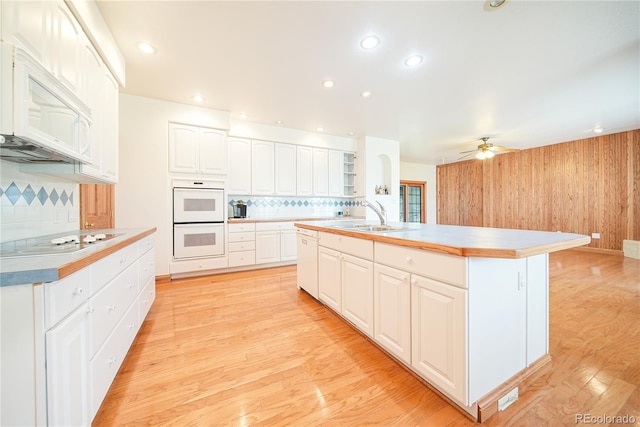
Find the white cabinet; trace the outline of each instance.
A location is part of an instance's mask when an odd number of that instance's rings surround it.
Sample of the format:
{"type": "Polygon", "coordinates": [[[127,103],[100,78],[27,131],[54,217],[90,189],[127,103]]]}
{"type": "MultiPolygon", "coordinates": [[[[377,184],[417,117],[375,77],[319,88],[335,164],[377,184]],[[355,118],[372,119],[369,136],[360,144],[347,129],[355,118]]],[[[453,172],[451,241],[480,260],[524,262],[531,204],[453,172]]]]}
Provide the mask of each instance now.
{"type": "Polygon", "coordinates": [[[300,196],[309,196],[313,195],[313,148],[306,146],[297,146],[296,169],[297,195],[300,196]]]}
{"type": "Polygon", "coordinates": [[[52,3],[46,0],[38,1],[3,1],[1,5],[1,23],[0,28],[2,32],[2,41],[14,44],[24,50],[47,69],[50,69],[51,51],[51,40],[49,27],[50,25],[52,3]]]}
{"type": "Polygon", "coordinates": [[[313,148],[313,196],[328,196],[328,150],[323,148],[313,148]]]}
{"type": "Polygon", "coordinates": [[[89,344],[90,340],[89,329],[89,316],[88,305],[86,302],[72,314],[46,333],[46,343],[47,377],[46,384],[48,425],[66,425],[89,426],[91,421],[90,410],[90,395],[89,344]]]}
{"type": "Polygon", "coordinates": [[[295,145],[289,144],[275,143],[275,194],[279,196],[296,195],[296,158],[297,150],[295,145]]]}
{"type": "Polygon", "coordinates": [[[344,182],[344,157],[342,151],[332,150],[328,150],[328,195],[331,196],[339,197],[343,196],[344,182]]]}
{"type": "Polygon", "coordinates": [[[374,340],[404,363],[410,366],[411,360],[411,298],[410,277],[409,273],[375,263],[374,268],[374,340]]]}
{"type": "Polygon", "coordinates": [[[466,386],[467,382],[466,371],[466,290],[449,285],[416,275],[412,275],[411,281],[412,287],[411,303],[412,323],[412,367],[431,383],[460,402],[466,402],[466,386]]]}
{"type": "Polygon", "coordinates": [[[228,185],[228,194],[243,195],[251,195],[252,171],[251,140],[239,138],[231,137],[228,140],[229,162],[228,185]]]}
{"type": "Polygon", "coordinates": [[[81,27],[63,0],[54,2],[51,22],[52,28],[52,54],[51,65],[54,76],[71,90],[78,95],[80,94],[81,79],[82,73],[80,63],[81,51],[83,47],[83,33],[81,27]]]}
{"type": "Polygon", "coordinates": [[[261,231],[256,233],[256,264],[279,262],[280,260],[280,231],[261,231]]]}
{"type": "Polygon", "coordinates": [[[228,228],[229,232],[228,238],[229,244],[229,258],[228,267],[236,267],[256,264],[255,223],[231,223],[228,228]]]}
{"type": "Polygon", "coordinates": [[[373,273],[373,264],[371,261],[362,259],[348,254],[341,254],[342,268],[341,278],[342,288],[342,315],[368,336],[373,337],[374,333],[374,319],[373,310],[374,306],[373,273]]]}
{"type": "Polygon", "coordinates": [[[275,190],[275,166],[274,162],[275,150],[273,142],[252,140],[251,143],[251,193],[257,195],[273,195],[275,190]]]}
{"type": "Polygon", "coordinates": [[[337,313],[341,313],[342,309],[341,268],[341,253],[335,250],[320,246],[318,250],[318,271],[319,299],[337,313]]]}
{"type": "Polygon", "coordinates": [[[280,240],[280,261],[291,261],[297,259],[297,242],[296,233],[293,229],[291,230],[285,230],[281,231],[280,240]]]}
{"type": "Polygon", "coordinates": [[[203,174],[226,174],[227,168],[227,147],[226,132],[219,130],[173,123],[169,123],[169,171],[176,172],[203,174]]]}

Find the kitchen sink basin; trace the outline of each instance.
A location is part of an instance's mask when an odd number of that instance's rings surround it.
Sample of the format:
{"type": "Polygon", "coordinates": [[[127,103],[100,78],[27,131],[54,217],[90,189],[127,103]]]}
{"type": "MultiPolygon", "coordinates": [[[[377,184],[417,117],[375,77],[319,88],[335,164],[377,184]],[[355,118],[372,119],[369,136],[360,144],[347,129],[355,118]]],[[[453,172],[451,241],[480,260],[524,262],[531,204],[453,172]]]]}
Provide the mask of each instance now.
{"type": "Polygon", "coordinates": [[[400,231],[407,230],[407,228],[387,225],[374,225],[362,224],[358,224],[351,227],[351,229],[358,231],[369,232],[379,232],[386,231],[384,232],[395,231],[400,231]]]}

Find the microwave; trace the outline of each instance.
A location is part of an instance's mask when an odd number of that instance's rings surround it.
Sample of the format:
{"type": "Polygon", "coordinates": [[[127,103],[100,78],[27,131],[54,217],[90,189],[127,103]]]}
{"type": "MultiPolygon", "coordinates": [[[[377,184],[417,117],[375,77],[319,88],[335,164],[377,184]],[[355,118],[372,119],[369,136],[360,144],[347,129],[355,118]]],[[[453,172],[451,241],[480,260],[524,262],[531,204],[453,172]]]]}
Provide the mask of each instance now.
{"type": "Polygon", "coordinates": [[[21,163],[91,163],[91,111],[70,89],[65,86],[40,64],[23,50],[8,43],[0,43],[0,159],[21,163]]]}

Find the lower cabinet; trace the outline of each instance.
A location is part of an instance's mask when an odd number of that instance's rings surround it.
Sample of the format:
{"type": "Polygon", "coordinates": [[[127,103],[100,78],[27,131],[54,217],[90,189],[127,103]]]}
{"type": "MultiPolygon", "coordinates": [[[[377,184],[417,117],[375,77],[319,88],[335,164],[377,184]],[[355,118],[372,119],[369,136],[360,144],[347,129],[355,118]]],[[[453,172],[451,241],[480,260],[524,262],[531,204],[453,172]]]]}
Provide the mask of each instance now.
{"type": "Polygon", "coordinates": [[[342,299],[342,315],[368,336],[373,337],[374,331],[373,298],[373,262],[346,254],[342,254],[341,265],[342,299]]]}
{"type": "Polygon", "coordinates": [[[294,223],[292,222],[259,222],[255,224],[255,264],[262,264],[283,262],[296,260],[297,256],[297,246],[294,223]]]}
{"type": "Polygon", "coordinates": [[[280,262],[280,231],[261,231],[256,233],[256,258],[255,260],[256,264],[280,262]]]}
{"type": "Polygon", "coordinates": [[[374,264],[374,271],[374,340],[407,365],[411,365],[411,294],[409,273],[379,264],[374,264]]]}
{"type": "Polygon", "coordinates": [[[412,349],[411,366],[428,381],[460,402],[464,402],[466,394],[466,290],[413,274],[411,278],[412,293],[411,298],[412,326],[412,349]]]}
{"type": "Polygon", "coordinates": [[[59,281],[44,284],[43,305],[35,308],[43,311],[45,344],[44,366],[46,389],[46,424],[88,426],[94,418],[137,333],[155,298],[155,273],[153,243],[152,235],[118,251],[59,281]],[[104,284],[102,272],[108,271],[114,277],[104,284]]]}
{"type": "Polygon", "coordinates": [[[335,250],[320,246],[318,250],[318,272],[319,294],[319,299],[324,303],[335,311],[341,314],[342,308],[342,298],[341,257],[341,253],[335,250]]]}

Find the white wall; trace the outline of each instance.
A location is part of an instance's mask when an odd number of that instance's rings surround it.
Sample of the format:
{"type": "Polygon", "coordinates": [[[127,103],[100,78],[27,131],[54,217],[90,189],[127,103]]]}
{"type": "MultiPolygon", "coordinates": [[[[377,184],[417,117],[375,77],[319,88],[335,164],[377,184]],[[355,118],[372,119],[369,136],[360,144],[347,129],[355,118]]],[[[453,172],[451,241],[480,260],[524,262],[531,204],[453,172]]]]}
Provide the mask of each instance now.
{"type": "MultiPolygon", "coordinates": [[[[399,186],[400,176],[399,145],[398,141],[376,138],[367,136],[358,141],[358,158],[355,163],[358,171],[356,178],[363,185],[359,189],[359,194],[364,194],[365,199],[371,202],[380,202],[385,208],[387,212],[387,221],[392,222],[399,222],[399,186]],[[388,187],[388,194],[375,194],[376,186],[388,187]]],[[[358,215],[366,215],[367,220],[378,220],[378,216],[370,208],[365,210],[359,209],[358,215]]]]}
{"type": "Polygon", "coordinates": [[[115,188],[116,228],[137,227],[157,227],[156,242],[156,275],[169,275],[169,263],[172,251],[171,188],[168,169],[168,125],[169,121],[221,129],[229,129],[229,113],[197,107],[147,98],[120,94],[119,157],[119,181],[115,188]]]}
{"type": "Polygon", "coordinates": [[[419,181],[426,181],[426,194],[425,198],[426,208],[426,223],[433,224],[437,223],[437,210],[436,175],[436,165],[421,164],[405,162],[400,162],[400,180],[419,181]]]}

